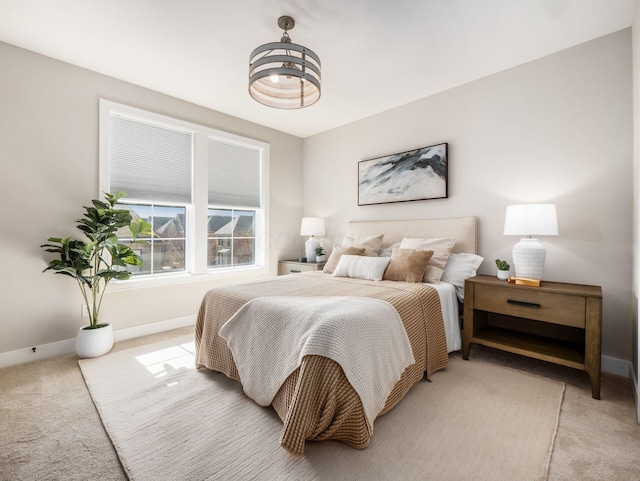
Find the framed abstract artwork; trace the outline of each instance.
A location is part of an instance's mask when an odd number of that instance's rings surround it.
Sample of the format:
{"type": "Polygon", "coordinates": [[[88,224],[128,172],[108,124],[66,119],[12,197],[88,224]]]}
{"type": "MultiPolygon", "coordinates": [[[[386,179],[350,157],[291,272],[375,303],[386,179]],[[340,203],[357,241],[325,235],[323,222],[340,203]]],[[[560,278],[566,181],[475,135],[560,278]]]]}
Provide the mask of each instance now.
{"type": "Polygon", "coordinates": [[[358,162],[358,206],[378,204],[444,198],[448,198],[448,143],[444,143],[409,151],[358,162]]]}

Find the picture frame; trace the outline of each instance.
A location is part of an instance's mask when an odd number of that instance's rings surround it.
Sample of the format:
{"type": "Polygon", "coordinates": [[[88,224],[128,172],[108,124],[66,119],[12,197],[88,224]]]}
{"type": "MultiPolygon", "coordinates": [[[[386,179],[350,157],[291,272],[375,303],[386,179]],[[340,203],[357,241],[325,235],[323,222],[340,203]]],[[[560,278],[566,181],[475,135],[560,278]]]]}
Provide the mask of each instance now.
{"type": "Polygon", "coordinates": [[[448,198],[448,143],[442,143],[399,153],[384,156],[358,162],[358,206],[448,198]]]}

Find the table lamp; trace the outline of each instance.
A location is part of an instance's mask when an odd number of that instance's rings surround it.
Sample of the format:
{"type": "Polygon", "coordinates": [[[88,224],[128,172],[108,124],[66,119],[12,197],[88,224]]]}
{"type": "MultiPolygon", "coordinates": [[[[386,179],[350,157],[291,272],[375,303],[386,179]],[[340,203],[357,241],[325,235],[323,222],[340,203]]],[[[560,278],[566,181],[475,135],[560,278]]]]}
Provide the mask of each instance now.
{"type": "Polygon", "coordinates": [[[504,228],[504,235],[518,235],[527,236],[514,246],[512,254],[516,277],[534,279],[541,279],[546,256],[546,249],[539,241],[531,236],[538,235],[558,235],[556,208],[555,204],[528,204],[524,205],[507,205],[504,228]]]}
{"type": "Polygon", "coordinates": [[[316,236],[325,236],[325,224],[323,218],[315,217],[304,217],[302,220],[300,234],[302,236],[310,236],[305,245],[305,254],[308,262],[312,262],[315,258],[315,249],[320,246],[319,241],[313,237],[316,236]]]}

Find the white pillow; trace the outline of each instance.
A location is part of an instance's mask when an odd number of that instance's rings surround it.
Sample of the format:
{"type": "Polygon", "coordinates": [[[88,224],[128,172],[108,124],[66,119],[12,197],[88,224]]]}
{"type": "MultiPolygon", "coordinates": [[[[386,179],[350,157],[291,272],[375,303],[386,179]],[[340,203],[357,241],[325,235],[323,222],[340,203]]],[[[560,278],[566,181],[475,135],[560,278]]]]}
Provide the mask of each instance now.
{"type": "Polygon", "coordinates": [[[351,237],[349,236],[344,238],[342,243],[339,245],[344,246],[358,247],[360,248],[364,247],[365,249],[364,256],[377,256],[380,249],[384,233],[367,236],[351,237]]]}
{"type": "Polygon", "coordinates": [[[485,258],[474,254],[466,253],[458,253],[460,254],[451,253],[444,270],[441,280],[454,285],[456,289],[457,296],[460,302],[464,302],[464,283],[465,279],[475,276],[478,268],[485,258]]]}
{"type": "Polygon", "coordinates": [[[445,238],[432,238],[428,239],[416,238],[403,238],[400,248],[404,249],[427,250],[432,250],[434,253],[428,263],[423,279],[424,282],[431,283],[439,283],[451,251],[456,241],[457,237],[449,237],[445,238]]]}
{"type": "Polygon", "coordinates": [[[399,248],[400,246],[400,242],[397,242],[388,247],[389,248],[380,249],[378,253],[378,257],[391,257],[394,248],[399,248]]]}
{"type": "Polygon", "coordinates": [[[332,275],[339,277],[347,277],[366,280],[381,281],[385,271],[391,259],[384,257],[357,256],[351,255],[342,255],[337,266],[332,275]]]}

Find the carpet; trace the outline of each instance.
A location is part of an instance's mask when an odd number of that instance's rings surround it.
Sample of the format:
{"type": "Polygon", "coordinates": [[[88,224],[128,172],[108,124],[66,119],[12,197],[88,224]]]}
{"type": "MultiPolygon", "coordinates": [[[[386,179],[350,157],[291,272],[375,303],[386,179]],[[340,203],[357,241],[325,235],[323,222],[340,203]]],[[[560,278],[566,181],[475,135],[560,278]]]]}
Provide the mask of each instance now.
{"type": "Polygon", "coordinates": [[[193,368],[194,350],[192,336],[183,336],[157,343],[112,353],[99,358],[78,361],[89,391],[125,471],[131,480],[379,480],[397,479],[408,480],[545,480],[563,398],[564,384],[480,360],[463,361],[458,355],[452,355],[447,368],[434,374],[431,382],[419,382],[393,410],[375,421],[375,432],[368,449],[356,450],[338,442],[307,442],[305,457],[294,457],[278,445],[282,424],[273,409],[260,407],[245,396],[239,383],[213,372],[198,372],[193,368]]]}

